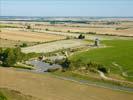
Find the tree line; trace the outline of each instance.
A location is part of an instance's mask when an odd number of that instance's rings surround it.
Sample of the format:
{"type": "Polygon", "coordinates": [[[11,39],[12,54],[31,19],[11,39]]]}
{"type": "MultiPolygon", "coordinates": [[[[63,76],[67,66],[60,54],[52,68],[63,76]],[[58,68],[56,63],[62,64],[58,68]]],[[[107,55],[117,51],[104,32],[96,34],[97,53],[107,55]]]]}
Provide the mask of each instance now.
{"type": "Polygon", "coordinates": [[[7,49],[0,48],[0,57],[1,65],[7,67],[13,66],[18,62],[26,61],[27,60],[34,57],[38,56],[38,54],[34,53],[30,53],[26,54],[21,52],[21,48],[17,47],[19,48],[5,48],[7,49]]]}

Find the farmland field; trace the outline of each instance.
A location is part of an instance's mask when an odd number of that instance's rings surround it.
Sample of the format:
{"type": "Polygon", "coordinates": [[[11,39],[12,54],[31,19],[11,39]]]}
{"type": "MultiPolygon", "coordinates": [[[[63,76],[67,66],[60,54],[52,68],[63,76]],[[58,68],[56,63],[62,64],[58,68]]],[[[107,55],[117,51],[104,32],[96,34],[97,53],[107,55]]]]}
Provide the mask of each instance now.
{"type": "Polygon", "coordinates": [[[38,44],[37,42],[33,42],[19,41],[12,40],[4,39],[0,38],[0,47],[7,48],[11,47],[10,48],[17,47],[21,46],[24,42],[25,44],[26,42],[27,46],[32,46],[38,44]]]}
{"type": "Polygon", "coordinates": [[[123,27],[121,28],[125,28],[125,27],[128,29],[120,29],[119,29],[118,25],[117,28],[115,24],[114,26],[112,25],[113,26],[105,25],[87,25],[87,24],[83,26],[82,25],[82,24],[78,26],[67,25],[67,26],[60,25],[56,26],[51,26],[53,25],[42,27],[42,29],[46,29],[46,28],[50,30],[51,31],[68,32],[68,31],[73,32],[79,32],[83,33],[92,32],[96,32],[98,34],[103,34],[118,35],[129,36],[133,36],[132,31],[133,33],[133,27],[131,26],[132,27],[128,26],[129,25],[125,26],[120,26],[120,28],[123,27]],[[130,28],[127,28],[127,27],[131,27],[130,28]]]}
{"type": "Polygon", "coordinates": [[[64,40],[48,43],[42,44],[34,46],[23,48],[22,49],[23,52],[28,53],[32,52],[41,53],[43,52],[44,53],[56,51],[61,49],[65,49],[69,48],[82,46],[87,44],[87,42],[86,41],[78,40],[74,39],[76,40],[64,40]]]}
{"type": "MultiPolygon", "coordinates": [[[[57,32],[61,33],[62,32],[73,33],[77,32],[78,33],[84,33],[93,32],[99,34],[103,34],[116,35],[121,36],[119,35],[126,36],[133,36],[133,24],[132,20],[130,21],[125,21],[127,20],[123,21],[118,19],[116,20],[102,21],[96,20],[98,21],[89,21],[85,23],[73,23],[67,22],[69,23],[64,22],[60,24],[57,20],[57,24],[50,24],[50,22],[28,22],[26,23],[31,25],[33,29],[46,30],[47,28],[47,32],[57,32]]],[[[22,27],[22,28],[26,27],[24,23],[23,25],[24,22],[17,21],[13,23],[14,22],[10,23],[5,21],[6,22],[2,22],[3,27],[7,26],[8,27],[13,27],[13,26],[17,28],[22,27]]]]}
{"type": "Polygon", "coordinates": [[[37,33],[33,32],[26,32],[13,29],[3,29],[2,27],[0,34],[0,38],[12,40],[16,40],[19,41],[17,40],[21,41],[36,42],[44,42],[56,40],[64,39],[66,37],[62,36],[54,35],[53,34],[41,33],[35,32],[37,33]]]}
{"type": "Polygon", "coordinates": [[[6,89],[7,88],[0,88],[0,100],[14,100],[15,97],[15,100],[39,100],[35,98],[34,97],[29,95],[25,95],[18,91],[6,89]]]}
{"type": "Polygon", "coordinates": [[[132,18],[130,19],[123,18],[111,19],[111,18],[103,20],[99,19],[93,20],[82,20],[82,18],[65,18],[68,20],[61,20],[64,18],[55,19],[57,18],[51,18],[48,20],[40,20],[36,19],[30,20],[24,20],[23,18],[18,20],[6,20],[0,21],[0,59],[0,98],[2,94],[10,100],[14,100],[14,98],[21,100],[74,100],[117,100],[118,98],[121,100],[133,100],[132,90],[133,92],[133,61],[132,63],[133,55],[133,23],[132,18]],[[97,38],[100,42],[99,46],[94,45],[97,38]],[[48,65],[50,69],[44,70],[48,65]],[[86,37],[84,38],[79,38],[79,36],[86,37]],[[103,68],[104,70],[99,69],[97,68],[103,68]],[[33,64],[27,62],[33,62],[33,64]],[[90,67],[89,64],[93,64],[90,67]],[[8,68],[3,68],[6,66],[8,68]],[[61,66],[58,68],[56,67],[61,66]]]}
{"type": "Polygon", "coordinates": [[[110,69],[110,77],[113,76],[118,75],[122,76],[126,79],[131,80],[129,81],[133,81],[133,61],[132,63],[133,55],[132,57],[133,53],[133,40],[108,40],[101,42],[104,44],[109,47],[103,48],[99,48],[87,51],[88,52],[78,53],[77,53],[69,58],[73,61],[78,61],[79,59],[83,62],[82,63],[86,64],[91,61],[94,62],[101,64],[102,64],[106,67],[110,69]]]}
{"type": "Polygon", "coordinates": [[[0,100],[133,100],[133,0],[0,0],[0,100]]]}
{"type": "MultiPolygon", "coordinates": [[[[133,98],[133,97],[132,93],[116,91],[108,89],[93,86],[89,86],[82,84],[81,84],[74,82],[64,80],[56,78],[57,77],[46,75],[48,74],[38,74],[20,71],[16,71],[15,69],[9,68],[0,68],[0,88],[7,88],[10,90],[18,91],[17,94],[12,94],[15,92],[9,93],[11,92],[4,92],[4,95],[12,97],[12,95],[16,95],[14,96],[23,98],[23,96],[27,96],[25,95],[32,97],[32,96],[40,100],[80,100],[117,100],[118,98],[121,100],[132,100],[133,98]],[[18,93],[22,93],[23,95],[18,94],[18,93]],[[9,94],[6,94],[7,93],[9,94]]],[[[25,99],[23,100],[27,100],[29,99],[25,99]]],[[[32,99],[35,100],[37,99],[32,99]]],[[[21,100],[20,98],[19,100],[21,100]]],[[[30,100],[32,100],[31,98],[30,100]]]]}

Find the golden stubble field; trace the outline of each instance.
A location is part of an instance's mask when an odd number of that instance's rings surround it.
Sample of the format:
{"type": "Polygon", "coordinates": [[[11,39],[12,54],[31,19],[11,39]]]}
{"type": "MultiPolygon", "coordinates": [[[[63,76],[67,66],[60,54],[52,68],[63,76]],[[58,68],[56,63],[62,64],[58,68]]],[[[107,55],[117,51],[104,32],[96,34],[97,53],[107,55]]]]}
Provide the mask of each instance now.
{"type": "Polygon", "coordinates": [[[118,30],[117,31],[115,27],[106,27],[100,26],[102,27],[98,26],[99,27],[95,26],[91,26],[81,27],[77,27],[67,26],[59,25],[57,26],[45,26],[41,28],[44,29],[49,29],[51,31],[55,31],[68,32],[70,29],[70,32],[82,32],[80,33],[84,32],[82,33],[91,32],[96,32],[98,34],[105,34],[116,35],[129,36],[133,36],[133,28],[124,29],[118,30]]]}
{"type": "Polygon", "coordinates": [[[12,29],[1,29],[0,36],[0,38],[11,40],[20,41],[35,42],[45,42],[57,40],[63,39],[66,37],[57,35],[44,33],[32,32],[23,31],[12,29]]]}
{"type": "Polygon", "coordinates": [[[37,74],[28,72],[18,71],[14,70],[16,69],[8,68],[0,68],[0,88],[8,88],[8,89],[20,91],[22,93],[26,95],[30,95],[34,97],[38,98],[42,100],[119,100],[133,100],[133,94],[131,93],[122,92],[98,87],[90,86],[85,85],[69,81],[59,79],[52,76],[50,76],[47,74],[37,74]]]}
{"type": "MultiPolygon", "coordinates": [[[[26,24],[30,25],[32,29],[44,30],[48,29],[48,31],[43,32],[46,36],[47,32],[49,34],[48,36],[50,35],[49,33],[55,32],[62,33],[70,33],[68,34],[75,32],[87,33],[88,32],[96,32],[98,34],[105,34],[123,36],[133,36],[133,22],[131,21],[118,21],[120,20],[116,21],[117,22],[120,24],[108,24],[110,25],[105,24],[109,21],[100,22],[100,21],[95,22],[91,22],[87,24],[83,23],[84,24],[80,23],[66,23],[58,24],[60,23],[56,24],[50,24],[50,22],[27,22],[15,21],[11,23],[7,22],[6,21],[1,24],[2,26],[6,25],[4,26],[13,26],[17,27],[22,28],[26,27],[26,24]]],[[[35,37],[38,37],[38,35],[42,34],[42,33],[37,33],[39,34],[35,37]]],[[[35,41],[36,41],[34,37],[35,36],[32,36],[35,41]]],[[[22,31],[19,33],[23,33],[22,31]]],[[[58,36],[54,36],[55,38],[58,36]]],[[[40,37],[40,41],[42,41],[41,39],[40,37]]],[[[33,33],[32,31],[31,33],[33,33]]],[[[15,33],[14,35],[16,35],[15,33]]],[[[49,37],[47,37],[45,37],[47,38],[49,37]]],[[[29,40],[31,40],[30,38],[29,40]]],[[[43,39],[43,36],[42,37],[43,39]]]]}
{"type": "Polygon", "coordinates": [[[96,32],[98,34],[105,34],[116,35],[129,36],[133,36],[133,22],[131,21],[118,21],[120,20],[116,21],[117,22],[120,24],[108,24],[110,25],[105,24],[109,21],[100,22],[100,21],[95,22],[91,22],[88,24],[82,23],[84,24],[80,23],[71,23],[55,24],[51,24],[47,22],[48,23],[44,22],[46,23],[40,22],[32,22],[28,23],[33,27],[31,28],[37,29],[41,29],[43,30],[48,29],[49,31],[56,32],[66,32],[71,31],[68,33],[73,32],[82,32],[80,33],[84,32],[82,33],[91,32],[96,32]]]}
{"type": "Polygon", "coordinates": [[[0,47],[3,47],[10,48],[8,47],[12,48],[17,47],[23,44],[24,43],[28,44],[26,45],[28,46],[32,46],[38,44],[37,42],[33,42],[21,41],[18,40],[14,41],[16,40],[12,40],[4,39],[0,38],[0,47]]]}

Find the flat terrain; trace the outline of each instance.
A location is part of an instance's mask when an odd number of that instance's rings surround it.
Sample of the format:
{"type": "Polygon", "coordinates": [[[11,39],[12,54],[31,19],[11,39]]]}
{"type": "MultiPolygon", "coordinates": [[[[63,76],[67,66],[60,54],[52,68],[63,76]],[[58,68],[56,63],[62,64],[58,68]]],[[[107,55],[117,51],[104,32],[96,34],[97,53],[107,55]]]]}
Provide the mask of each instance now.
{"type": "Polygon", "coordinates": [[[29,95],[37,98],[41,100],[118,100],[118,98],[121,100],[132,100],[133,98],[133,94],[131,93],[122,92],[98,87],[93,86],[89,86],[73,82],[59,79],[54,77],[55,76],[50,76],[46,74],[37,74],[25,72],[19,71],[17,71],[11,68],[0,68],[0,88],[7,88],[11,90],[15,90],[20,92],[24,95],[29,95]]]}
{"type": "Polygon", "coordinates": [[[53,42],[42,44],[29,47],[23,48],[22,47],[22,52],[28,53],[33,52],[40,53],[44,52],[42,53],[52,52],[57,50],[70,48],[74,47],[83,46],[81,45],[86,45],[87,43],[87,42],[80,40],[74,39],[76,40],[64,40],[53,42]]]}
{"type": "Polygon", "coordinates": [[[133,81],[133,66],[132,68],[133,64],[132,60],[133,58],[133,40],[107,40],[105,41],[101,42],[107,46],[109,47],[105,48],[98,48],[84,52],[75,54],[76,55],[71,56],[70,60],[71,59],[73,61],[78,61],[80,59],[82,64],[83,63],[86,64],[91,61],[94,62],[99,63],[110,69],[110,76],[112,73],[112,77],[116,78],[120,78],[116,76],[118,75],[121,76],[128,80],[133,81]]]}
{"type": "Polygon", "coordinates": [[[0,88],[0,100],[37,100],[39,99],[32,97],[34,96],[26,95],[25,95],[18,91],[8,89],[4,88],[0,88]]]}
{"type": "Polygon", "coordinates": [[[31,22],[15,21],[10,22],[6,21],[3,21],[1,27],[11,27],[22,28],[26,27],[24,23],[29,24],[30,24],[32,28],[42,30],[46,30],[47,28],[47,31],[52,32],[56,32],[63,33],[61,32],[67,33],[65,32],[70,33],[78,32],[82,33],[95,32],[98,34],[103,34],[116,35],[121,36],[119,35],[126,36],[133,36],[133,23],[132,19],[131,21],[126,19],[124,20],[123,18],[123,21],[118,19],[119,20],[111,20],[107,19],[109,20],[99,21],[101,20],[93,21],[86,21],[86,23],[77,23],[65,22],[59,23],[59,22],[55,24],[51,24],[50,22],[31,22]]]}
{"type": "Polygon", "coordinates": [[[3,29],[2,27],[0,34],[0,38],[12,40],[16,40],[19,41],[17,40],[21,41],[36,42],[46,42],[56,40],[64,39],[66,37],[57,35],[44,33],[33,32],[21,31],[13,29],[3,29]]]}
{"type": "Polygon", "coordinates": [[[116,26],[111,25],[113,26],[107,25],[89,25],[81,26],[83,25],[76,26],[72,26],[68,25],[64,26],[66,25],[62,26],[64,25],[55,25],[57,26],[53,25],[55,26],[49,25],[51,26],[45,26],[41,29],[48,29],[52,31],[66,32],[70,31],[71,32],[79,32],[83,33],[92,32],[96,32],[98,34],[103,34],[118,35],[129,36],[133,36],[133,26],[129,28],[126,28],[129,26],[120,26],[120,29],[119,27],[115,25],[116,26]]]}
{"type": "Polygon", "coordinates": [[[38,43],[34,42],[31,42],[21,41],[9,40],[0,38],[0,47],[6,48],[7,46],[7,48],[10,47],[10,48],[17,47],[21,46],[24,42],[25,44],[26,42],[27,46],[32,46],[38,43]]]}
{"type": "MultiPolygon", "coordinates": [[[[29,72],[24,69],[22,71],[21,69],[9,68],[0,67],[0,97],[1,93],[9,99],[7,100],[119,100],[117,99],[124,100],[133,100],[133,93],[112,90],[116,87],[115,86],[111,89],[103,88],[97,86],[105,86],[101,85],[94,86],[90,85],[86,85],[82,82],[80,83],[75,80],[72,81],[71,76],[75,78],[84,79],[88,81],[99,81],[98,85],[102,80],[103,84],[105,82],[101,76],[105,77],[114,79],[133,83],[133,37],[133,20],[124,19],[122,20],[116,19],[118,20],[114,20],[107,19],[103,20],[97,19],[99,20],[84,20],[80,22],[75,19],[71,21],[69,18],[65,21],[62,19],[56,22],[53,17],[53,20],[48,20],[45,22],[40,20],[32,21],[29,20],[25,21],[14,21],[16,20],[8,21],[0,21],[0,47],[22,47],[23,43],[26,43],[28,46],[21,48],[22,52],[27,53],[35,52],[36,53],[45,53],[63,50],[66,49],[71,48],[71,49],[79,47],[85,47],[85,51],[84,49],[78,52],[72,53],[69,60],[76,62],[76,68],[83,64],[83,67],[87,65],[90,61],[100,64],[104,65],[109,70],[110,74],[103,74],[100,76],[98,73],[91,72],[86,74],[85,72],[81,72],[75,69],[71,74],[71,71],[59,72],[59,78],[58,76],[58,72],[54,74],[44,73],[45,74],[34,73],[30,71],[29,72]],[[101,46],[99,48],[91,46],[96,38],[99,38],[101,46]],[[65,40],[66,38],[77,37],[82,33],[87,40],[71,39],[65,40]],[[65,79],[65,74],[70,80],[65,79]],[[27,29],[27,26],[30,26],[30,29],[27,29]],[[95,80],[99,78],[101,80],[95,80]]],[[[20,64],[25,67],[24,64],[20,64]]]]}

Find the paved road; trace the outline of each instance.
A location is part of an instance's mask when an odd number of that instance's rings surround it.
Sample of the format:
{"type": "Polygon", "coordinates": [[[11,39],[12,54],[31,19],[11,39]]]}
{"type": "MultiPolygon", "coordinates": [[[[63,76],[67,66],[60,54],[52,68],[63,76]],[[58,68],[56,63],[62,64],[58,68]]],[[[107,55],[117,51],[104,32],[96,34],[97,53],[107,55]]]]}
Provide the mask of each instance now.
{"type": "Polygon", "coordinates": [[[99,71],[97,71],[99,74],[103,79],[112,81],[125,83],[132,84],[133,86],[133,82],[132,82],[121,80],[116,79],[105,76],[105,74],[103,72],[99,71]]]}
{"type": "Polygon", "coordinates": [[[43,62],[41,61],[34,60],[30,61],[27,61],[26,63],[34,66],[34,68],[33,72],[41,73],[45,72],[50,68],[61,68],[61,66],[57,64],[50,65],[50,64],[43,62]]]}
{"type": "MultiPolygon", "coordinates": [[[[43,66],[39,67],[41,66],[37,66],[36,65],[36,70],[32,70],[22,69],[17,69],[15,70],[21,71],[30,72],[42,74],[48,74],[54,77],[65,80],[75,82],[81,84],[83,84],[91,86],[95,86],[99,87],[106,88],[114,90],[123,91],[128,92],[132,92],[133,94],[133,88],[129,88],[120,86],[113,85],[105,83],[98,82],[94,82],[90,80],[85,80],[77,79],[74,77],[67,77],[56,75],[50,73],[44,72],[49,66],[50,65],[46,66],[41,67],[43,66]]],[[[35,64],[35,65],[39,62],[34,62],[35,64]]],[[[39,64],[41,65],[40,61],[39,64]]],[[[102,75],[105,77],[103,74],[102,75]]]]}

